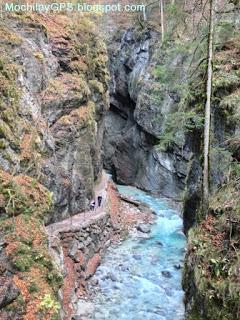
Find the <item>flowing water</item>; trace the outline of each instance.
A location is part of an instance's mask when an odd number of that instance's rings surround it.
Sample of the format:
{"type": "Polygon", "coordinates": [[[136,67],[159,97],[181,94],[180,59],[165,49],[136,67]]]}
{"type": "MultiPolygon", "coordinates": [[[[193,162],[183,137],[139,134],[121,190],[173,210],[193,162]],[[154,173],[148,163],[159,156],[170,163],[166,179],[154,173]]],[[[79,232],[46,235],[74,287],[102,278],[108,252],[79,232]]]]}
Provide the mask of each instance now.
{"type": "Polygon", "coordinates": [[[119,191],[123,194],[147,204],[156,212],[157,216],[156,224],[153,225],[148,239],[135,238],[131,238],[123,242],[121,245],[112,247],[108,250],[93,279],[98,279],[98,285],[100,289],[95,295],[91,308],[91,316],[83,319],[106,320],[184,320],[184,309],[183,298],[184,294],[181,287],[181,281],[182,271],[180,267],[182,265],[186,241],[182,231],[182,219],[176,212],[170,208],[165,200],[151,196],[144,192],[132,187],[123,186],[119,186],[119,191]]]}

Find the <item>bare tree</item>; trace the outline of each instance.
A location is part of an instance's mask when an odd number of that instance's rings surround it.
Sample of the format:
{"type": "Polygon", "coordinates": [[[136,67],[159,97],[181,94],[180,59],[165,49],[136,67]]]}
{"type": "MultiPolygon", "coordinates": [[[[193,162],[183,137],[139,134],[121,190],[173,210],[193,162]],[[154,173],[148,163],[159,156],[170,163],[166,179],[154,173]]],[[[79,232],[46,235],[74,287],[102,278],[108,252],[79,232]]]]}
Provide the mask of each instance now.
{"type": "Polygon", "coordinates": [[[212,85],[213,63],[213,46],[214,24],[214,0],[209,1],[210,6],[209,29],[208,52],[208,57],[207,86],[206,90],[207,98],[206,96],[205,114],[204,137],[204,157],[203,178],[203,210],[207,213],[209,202],[209,159],[210,137],[210,131],[211,109],[211,105],[212,85]]]}
{"type": "Polygon", "coordinates": [[[160,4],[159,2],[160,7],[161,23],[161,36],[163,42],[164,40],[164,31],[165,33],[164,28],[164,13],[163,0],[160,0],[160,4]]]}

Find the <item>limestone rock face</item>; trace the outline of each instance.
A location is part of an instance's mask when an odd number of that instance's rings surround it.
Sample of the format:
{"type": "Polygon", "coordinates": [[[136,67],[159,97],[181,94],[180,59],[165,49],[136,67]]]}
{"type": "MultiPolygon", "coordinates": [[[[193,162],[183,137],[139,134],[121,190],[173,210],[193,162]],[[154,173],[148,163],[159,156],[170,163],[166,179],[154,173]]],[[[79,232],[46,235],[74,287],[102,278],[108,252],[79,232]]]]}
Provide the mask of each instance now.
{"type": "MultiPolygon", "coordinates": [[[[192,155],[191,146],[186,145],[183,149],[177,145],[171,151],[160,151],[156,146],[159,141],[159,136],[164,130],[166,124],[167,116],[171,113],[179,99],[176,93],[165,92],[161,103],[154,98],[154,86],[156,82],[152,71],[156,65],[154,54],[159,48],[159,36],[156,32],[147,31],[138,35],[134,29],[128,29],[125,33],[118,36],[109,48],[111,53],[110,68],[112,80],[111,90],[110,109],[107,115],[104,142],[104,160],[106,168],[111,170],[116,181],[120,183],[131,184],[154,193],[160,193],[165,196],[179,200],[185,185],[185,179],[187,175],[187,165],[192,155]]],[[[184,64],[184,56],[177,56],[173,63],[173,68],[179,64],[184,64]]]]}
{"type": "Polygon", "coordinates": [[[76,25],[66,17],[62,16],[42,17],[38,14],[33,21],[31,17],[24,17],[23,19],[7,18],[1,22],[1,33],[5,35],[1,49],[1,76],[4,80],[3,97],[1,101],[0,131],[1,145],[0,167],[7,171],[22,172],[38,179],[53,193],[54,205],[54,213],[47,220],[53,222],[85,210],[88,206],[91,199],[94,182],[98,177],[102,167],[102,159],[101,148],[104,128],[103,123],[104,115],[108,107],[108,84],[107,57],[105,47],[95,32],[92,23],[83,19],[76,25]],[[88,49],[90,54],[86,55],[88,49]]]}

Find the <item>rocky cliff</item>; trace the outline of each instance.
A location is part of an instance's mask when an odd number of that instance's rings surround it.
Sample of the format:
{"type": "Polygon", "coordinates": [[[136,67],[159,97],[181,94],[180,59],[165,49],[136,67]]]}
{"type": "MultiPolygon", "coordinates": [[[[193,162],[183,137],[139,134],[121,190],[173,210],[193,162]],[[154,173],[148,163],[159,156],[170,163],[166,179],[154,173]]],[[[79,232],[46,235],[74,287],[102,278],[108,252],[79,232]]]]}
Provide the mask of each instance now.
{"type": "Polygon", "coordinates": [[[92,23],[84,18],[80,21],[71,21],[65,16],[50,17],[38,15],[14,17],[4,19],[1,25],[1,33],[3,37],[1,45],[1,88],[2,92],[1,105],[1,167],[5,170],[37,177],[53,193],[54,209],[50,220],[58,220],[82,211],[87,208],[92,197],[93,182],[98,178],[102,168],[101,150],[103,131],[103,116],[108,108],[108,72],[106,67],[107,57],[104,44],[97,36],[92,23]]]}
{"type": "MultiPolygon", "coordinates": [[[[155,72],[157,64],[162,60],[163,64],[167,63],[159,41],[160,34],[150,29],[141,30],[137,29],[128,29],[124,32],[118,33],[109,47],[110,56],[111,86],[110,94],[111,98],[110,105],[110,110],[107,115],[104,145],[104,162],[107,169],[111,170],[116,181],[120,183],[136,185],[137,187],[175,199],[180,200],[184,189],[187,172],[187,164],[191,157],[191,148],[184,144],[184,136],[180,137],[181,144],[174,144],[171,148],[162,150],[157,147],[161,139],[161,135],[165,130],[168,117],[176,108],[180,98],[177,93],[166,88],[160,88],[161,84],[155,72]]],[[[183,79],[186,55],[176,55],[170,66],[173,72],[177,72],[177,77],[183,79]],[[179,73],[178,64],[182,66],[183,72],[179,73]]]]}
{"type": "Polygon", "coordinates": [[[0,26],[1,39],[0,78],[0,150],[1,183],[0,192],[0,254],[0,319],[58,319],[60,306],[58,300],[58,290],[62,283],[62,276],[53,262],[48,252],[47,239],[43,224],[58,221],[87,209],[92,198],[95,181],[100,177],[102,169],[102,143],[104,127],[103,123],[104,115],[108,107],[108,77],[106,48],[96,33],[95,27],[89,19],[73,17],[69,18],[65,15],[23,14],[13,14],[2,19],[0,26]]]}

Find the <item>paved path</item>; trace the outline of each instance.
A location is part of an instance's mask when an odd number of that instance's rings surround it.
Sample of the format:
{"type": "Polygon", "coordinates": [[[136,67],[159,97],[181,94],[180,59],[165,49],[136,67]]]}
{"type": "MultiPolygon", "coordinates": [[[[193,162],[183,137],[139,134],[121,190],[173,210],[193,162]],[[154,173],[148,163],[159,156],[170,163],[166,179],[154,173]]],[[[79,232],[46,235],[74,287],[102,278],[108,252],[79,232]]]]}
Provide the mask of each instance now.
{"type": "Polygon", "coordinates": [[[47,232],[50,238],[56,236],[61,232],[72,232],[76,231],[85,226],[89,225],[93,222],[106,215],[107,209],[106,211],[107,199],[107,189],[109,178],[103,170],[101,181],[95,186],[94,191],[96,197],[95,202],[97,205],[97,196],[102,196],[102,202],[101,207],[99,207],[93,211],[82,212],[73,216],[62,221],[51,224],[46,227],[47,232]]]}

